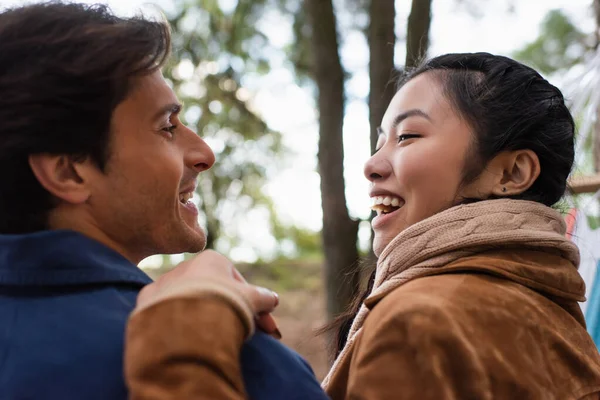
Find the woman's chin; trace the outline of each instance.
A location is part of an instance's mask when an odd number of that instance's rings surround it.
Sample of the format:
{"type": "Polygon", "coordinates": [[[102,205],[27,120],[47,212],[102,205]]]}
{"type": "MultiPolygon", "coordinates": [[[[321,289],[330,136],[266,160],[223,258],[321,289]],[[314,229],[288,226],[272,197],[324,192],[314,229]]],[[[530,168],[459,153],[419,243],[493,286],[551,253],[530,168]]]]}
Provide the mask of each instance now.
{"type": "Polygon", "coordinates": [[[373,241],[373,253],[378,259],[385,248],[389,243],[391,241],[390,239],[378,238],[376,234],[375,237],[373,241]]]}
{"type": "Polygon", "coordinates": [[[389,245],[389,243],[408,227],[403,224],[399,225],[387,226],[386,229],[375,229],[374,232],[373,247],[373,251],[376,257],[379,258],[384,249],[389,245]]]}

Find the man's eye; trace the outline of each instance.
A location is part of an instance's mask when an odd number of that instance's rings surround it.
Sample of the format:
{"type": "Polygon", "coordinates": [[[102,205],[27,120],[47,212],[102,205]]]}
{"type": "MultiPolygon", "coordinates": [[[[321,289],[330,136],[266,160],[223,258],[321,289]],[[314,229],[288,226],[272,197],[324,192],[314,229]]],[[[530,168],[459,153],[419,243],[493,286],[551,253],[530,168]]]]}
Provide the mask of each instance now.
{"type": "Polygon", "coordinates": [[[167,127],[166,127],[162,129],[163,131],[168,132],[173,135],[177,127],[177,125],[172,125],[167,127]]]}
{"type": "Polygon", "coordinates": [[[401,134],[403,135],[398,135],[397,139],[398,143],[400,143],[404,141],[409,139],[416,138],[420,137],[420,135],[412,134],[401,134]]]}

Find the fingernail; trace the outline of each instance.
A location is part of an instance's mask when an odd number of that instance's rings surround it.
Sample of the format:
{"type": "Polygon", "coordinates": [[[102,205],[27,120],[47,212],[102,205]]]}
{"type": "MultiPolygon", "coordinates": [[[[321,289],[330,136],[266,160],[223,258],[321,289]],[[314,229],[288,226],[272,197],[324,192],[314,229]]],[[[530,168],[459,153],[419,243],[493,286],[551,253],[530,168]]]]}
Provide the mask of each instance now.
{"type": "Polygon", "coordinates": [[[260,287],[257,289],[262,293],[266,295],[271,295],[275,300],[275,308],[279,303],[279,298],[278,294],[271,290],[266,288],[260,287]]]}

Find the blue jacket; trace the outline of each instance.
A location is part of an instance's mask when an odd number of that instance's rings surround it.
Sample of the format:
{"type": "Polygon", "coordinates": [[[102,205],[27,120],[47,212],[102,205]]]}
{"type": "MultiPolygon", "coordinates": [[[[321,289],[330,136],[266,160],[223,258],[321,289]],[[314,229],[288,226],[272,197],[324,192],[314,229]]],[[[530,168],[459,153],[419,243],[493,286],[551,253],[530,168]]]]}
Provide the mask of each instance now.
{"type": "MultiPolygon", "coordinates": [[[[128,316],[135,304],[135,299],[140,289],[151,281],[147,275],[120,255],[103,245],[80,234],[69,231],[47,231],[26,235],[0,235],[0,399],[30,400],[61,399],[109,399],[114,400],[127,399],[122,367],[124,330],[128,316]]],[[[243,347],[241,359],[247,391],[252,399],[327,399],[310,368],[300,356],[265,334],[258,333],[243,347]]]]}

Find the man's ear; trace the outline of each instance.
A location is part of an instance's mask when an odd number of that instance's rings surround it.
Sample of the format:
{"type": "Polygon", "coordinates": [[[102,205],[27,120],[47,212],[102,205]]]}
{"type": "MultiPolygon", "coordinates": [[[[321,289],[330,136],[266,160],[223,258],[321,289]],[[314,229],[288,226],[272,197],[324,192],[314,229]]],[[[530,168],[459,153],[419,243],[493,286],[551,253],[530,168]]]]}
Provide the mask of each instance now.
{"type": "Polygon", "coordinates": [[[492,182],[492,193],[498,197],[514,196],[522,193],[529,189],[539,177],[541,169],[539,159],[536,153],[531,150],[524,149],[522,150],[508,151],[498,154],[490,163],[489,167],[497,172],[494,175],[494,182],[492,182]]]}
{"type": "Polygon", "coordinates": [[[87,160],[77,162],[73,156],[63,155],[54,155],[43,153],[45,154],[38,154],[30,155],[28,159],[29,164],[33,172],[37,179],[44,188],[54,196],[60,200],[72,204],[80,204],[86,202],[90,195],[90,191],[85,181],[82,177],[81,170],[86,167],[85,164],[91,162],[87,160]]]}

